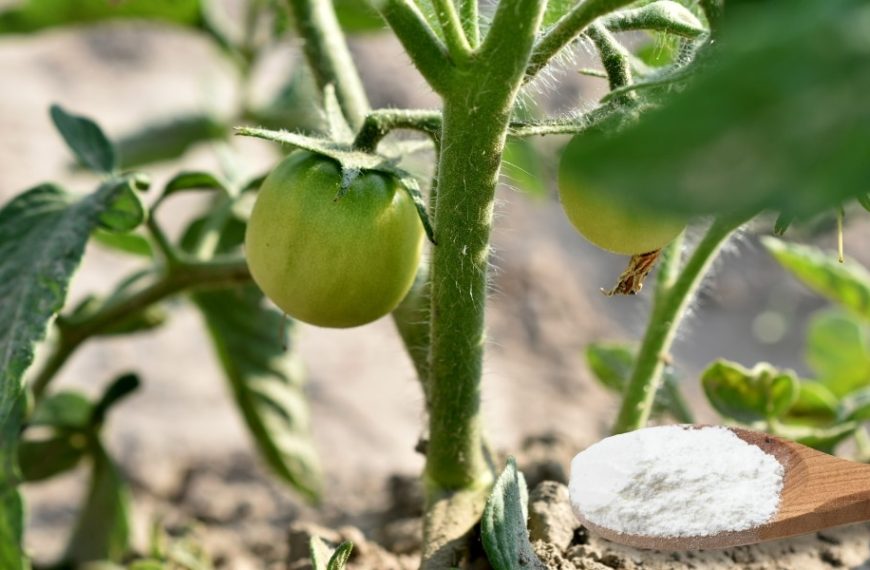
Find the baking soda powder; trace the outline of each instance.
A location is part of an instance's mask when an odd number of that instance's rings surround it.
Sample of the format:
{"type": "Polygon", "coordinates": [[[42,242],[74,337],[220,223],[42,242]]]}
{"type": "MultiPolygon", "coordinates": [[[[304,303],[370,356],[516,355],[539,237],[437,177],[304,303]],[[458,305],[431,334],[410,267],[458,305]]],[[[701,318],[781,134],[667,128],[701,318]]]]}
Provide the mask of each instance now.
{"type": "Polygon", "coordinates": [[[639,430],[607,438],[588,448],[574,458],[571,465],[570,494],[574,512],[592,523],[621,533],[663,537],[707,536],[723,532],[749,529],[767,523],[777,513],[783,482],[784,468],[773,456],[742,440],[725,427],[692,428],[681,426],[663,426],[639,430]]]}

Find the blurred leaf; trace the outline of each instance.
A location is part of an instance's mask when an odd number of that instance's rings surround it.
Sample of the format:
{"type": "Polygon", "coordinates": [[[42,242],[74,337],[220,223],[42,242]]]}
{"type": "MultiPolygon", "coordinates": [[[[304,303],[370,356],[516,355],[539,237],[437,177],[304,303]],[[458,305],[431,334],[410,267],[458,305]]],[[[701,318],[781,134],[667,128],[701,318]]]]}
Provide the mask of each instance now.
{"type": "Polygon", "coordinates": [[[330,549],[322,539],[316,536],[312,536],[309,542],[310,559],[314,570],[327,570],[327,564],[331,554],[330,549]]]}
{"type": "Polygon", "coordinates": [[[212,173],[201,171],[185,171],[179,173],[172,178],[166,185],[163,192],[163,198],[181,191],[192,190],[218,190],[225,194],[230,194],[227,183],[212,173]]]}
{"type": "Polygon", "coordinates": [[[37,404],[32,416],[27,423],[32,426],[42,426],[72,430],[83,430],[89,425],[93,412],[93,404],[80,392],[66,390],[52,393],[48,395],[37,404]]]}
{"type": "Polygon", "coordinates": [[[318,499],[321,485],[320,467],[310,434],[307,402],[303,391],[301,362],[293,352],[285,350],[281,343],[292,333],[292,321],[265,305],[265,300],[258,288],[251,285],[231,290],[205,291],[193,293],[193,299],[202,312],[220,360],[228,378],[237,404],[263,457],[278,475],[307,498],[318,499]]]}
{"type": "Polygon", "coordinates": [[[121,252],[143,257],[153,258],[153,251],[151,245],[147,238],[137,233],[119,233],[104,231],[106,230],[96,229],[92,236],[95,241],[102,246],[121,252]]]}
{"type": "Polygon", "coordinates": [[[152,19],[185,25],[194,25],[199,22],[200,0],[125,0],[121,1],[105,0],[24,0],[0,12],[0,33],[27,33],[50,27],[72,24],[93,22],[116,18],[129,18],[152,19]]]}
{"type": "Polygon", "coordinates": [[[870,213],[870,193],[862,195],[858,195],[858,200],[861,206],[870,213]]]}
{"type": "Polygon", "coordinates": [[[67,432],[47,439],[33,440],[25,439],[21,441],[18,450],[18,458],[24,480],[28,482],[35,482],[47,479],[75,468],[87,449],[87,440],[85,436],[79,433],[67,432]]]}
{"type": "Polygon", "coordinates": [[[90,420],[93,425],[98,426],[104,422],[106,413],[119,402],[127,397],[137,390],[140,386],[141,382],[137,374],[128,373],[120,376],[108,385],[99,401],[95,404],[90,420]]]}
{"type": "Polygon", "coordinates": [[[548,190],[542,160],[537,151],[536,147],[527,139],[510,139],[506,144],[502,161],[502,171],[504,176],[511,184],[515,184],[518,189],[536,198],[542,198],[547,196],[548,190]]]}
{"type": "MultiPolygon", "coordinates": [[[[624,391],[633,368],[636,356],[636,349],[625,345],[618,344],[592,343],[586,347],[586,357],[587,363],[594,376],[608,389],[621,395],[624,391]]],[[[655,416],[667,413],[681,423],[694,423],[694,419],[685,403],[679,388],[679,381],[671,367],[666,367],[663,374],[662,385],[656,394],[653,409],[655,416]]]]}
{"type": "Polygon", "coordinates": [[[50,115],[55,126],[62,136],[68,146],[82,165],[96,172],[108,174],[112,173],[117,166],[114,148],[109,140],[97,124],[87,117],[72,115],[56,104],[50,107],[50,115]]]}
{"type": "Polygon", "coordinates": [[[837,445],[853,435],[858,426],[853,422],[846,422],[828,427],[818,427],[783,425],[778,427],[775,433],[779,436],[784,437],[826,453],[834,453],[837,445]]]}
{"type": "Polygon", "coordinates": [[[342,27],[347,33],[361,33],[386,30],[386,26],[383,20],[367,1],[357,0],[333,0],[337,16],[342,27]]]}
{"type": "Polygon", "coordinates": [[[785,417],[786,421],[813,425],[828,424],[838,418],[838,399],[824,384],[812,381],[800,381],[798,398],[788,411],[785,417]]]}
{"type": "Polygon", "coordinates": [[[113,336],[144,332],[153,330],[160,327],[165,324],[169,317],[166,308],[160,305],[149,305],[138,311],[132,313],[114,322],[99,332],[97,336],[113,336]]]}
{"type": "Polygon", "coordinates": [[[711,365],[702,375],[702,384],[706,395],[713,408],[723,416],[747,424],[779,418],[791,408],[799,398],[799,389],[798,380],[792,372],[779,370],[766,363],[759,363],[751,371],[738,364],[719,359],[711,365]]]}
{"type": "Polygon", "coordinates": [[[542,26],[543,30],[553,25],[575,5],[577,4],[577,0],[549,0],[546,9],[542,26]]]}
{"type": "Polygon", "coordinates": [[[635,55],[646,65],[654,68],[658,68],[673,64],[677,59],[679,53],[680,41],[664,34],[650,33],[650,41],[645,43],[635,51],[635,55]]]}
{"type": "Polygon", "coordinates": [[[809,324],[806,355],[808,364],[820,381],[824,384],[837,396],[841,397],[861,388],[870,386],[870,347],[866,328],[847,315],[836,312],[823,312],[814,316],[809,324]]]}
{"type": "Polygon", "coordinates": [[[481,518],[481,539],[488,559],[495,570],[545,569],[546,567],[538,558],[531,545],[527,528],[528,508],[528,492],[524,476],[517,469],[515,459],[510,456],[505,469],[496,481],[481,518]]]}
{"type": "Polygon", "coordinates": [[[838,262],[836,253],[828,253],[813,247],[784,242],[775,238],[765,237],[762,241],[766,248],[770,251],[780,264],[812,290],[841,305],[866,321],[870,322],[870,272],[857,262],[849,260],[845,263],[838,262]]]}
{"type": "Polygon", "coordinates": [[[846,420],[850,420],[860,422],[870,421],[870,388],[865,388],[850,394],[841,400],[840,404],[839,413],[840,417],[846,420]]]}
{"type": "Polygon", "coordinates": [[[330,140],[343,143],[352,143],[354,138],[354,133],[343,113],[335,92],[335,88],[331,83],[324,88],[323,103],[323,108],[330,140]]]}
{"type": "Polygon", "coordinates": [[[635,202],[673,214],[734,214],[789,207],[797,217],[805,217],[867,192],[870,167],[866,151],[870,144],[870,109],[865,98],[870,89],[870,68],[865,64],[870,50],[870,8],[864,0],[771,0],[730,5],[722,33],[707,61],[716,62],[703,68],[689,87],[680,93],[668,93],[668,102],[659,110],[649,112],[638,122],[608,137],[593,133],[581,137],[567,161],[579,178],[635,202]]]}
{"type": "Polygon", "coordinates": [[[223,139],[228,135],[229,129],[222,121],[210,115],[192,115],[178,117],[162,122],[150,122],[147,127],[137,132],[129,134],[116,141],[122,167],[126,169],[136,166],[170,160],[176,160],[194,145],[204,142],[223,139]]]}
{"type": "Polygon", "coordinates": [[[118,187],[114,197],[109,205],[99,218],[99,224],[101,228],[110,232],[125,233],[132,231],[145,221],[147,213],[144,206],[130,178],[124,178],[113,181],[118,187]]]}
{"type": "Polygon", "coordinates": [[[65,557],[68,562],[79,564],[92,561],[109,560],[118,562],[122,560],[129,550],[130,533],[129,506],[130,501],[129,492],[116,466],[101,445],[97,443],[92,448],[92,471],[89,492],[68,544],[65,557]]]}

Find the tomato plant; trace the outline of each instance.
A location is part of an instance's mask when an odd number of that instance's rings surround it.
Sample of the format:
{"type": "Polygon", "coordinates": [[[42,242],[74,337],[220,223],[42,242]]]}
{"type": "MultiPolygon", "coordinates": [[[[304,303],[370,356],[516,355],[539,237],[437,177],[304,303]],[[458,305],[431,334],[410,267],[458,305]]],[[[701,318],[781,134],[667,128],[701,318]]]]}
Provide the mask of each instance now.
{"type": "MultiPolygon", "coordinates": [[[[332,327],[357,326],[390,313],[419,377],[426,413],[423,568],[442,570],[467,559],[470,533],[479,527],[488,559],[498,570],[512,570],[535,561],[526,530],[525,483],[513,460],[499,477],[485,439],[481,392],[496,189],[506,155],[534,156],[519,140],[542,136],[572,136],[560,173],[560,194],[568,217],[587,238],[606,249],[633,256],[617,290],[635,293],[655,266],[649,323],[637,348],[594,346],[587,353],[595,372],[623,395],[613,432],[642,428],[652,413],[692,419],[669,365],[671,344],[701,282],[733,232],[768,210],[781,213],[777,229],[867,196],[870,73],[866,69],[868,8],[859,0],[783,0],[755,3],[726,1],[538,0],[372,0],[367,11],[354,2],[322,0],[248,1],[241,27],[208,0],[165,3],[88,1],[85,14],[74,0],[28,0],[0,13],[0,32],[30,32],[75,22],[137,16],[186,26],[209,38],[239,73],[241,101],[228,115],[188,114],[111,142],[94,120],[52,106],[51,119],[81,166],[95,174],[95,191],[81,196],[52,183],[42,183],[13,198],[0,211],[0,569],[21,570],[30,564],[22,546],[23,513],[19,482],[45,480],[86,462],[91,482],[61,566],[128,558],[131,539],[128,486],[102,441],[106,415],[145,380],[131,373],[111,381],[98,399],[52,387],[58,372],[79,348],[102,337],[148,331],[172,318],[165,301],[182,296],[200,313],[240,414],[261,456],[279,478],[304,497],[315,501],[324,490],[310,430],[299,357],[294,348],[295,319],[332,327]],[[414,66],[442,103],[438,109],[373,109],[344,33],[380,27],[382,22],[395,34],[414,66]],[[242,175],[235,169],[178,172],[163,184],[152,184],[142,169],[206,141],[227,141],[232,133],[274,142],[291,152],[267,175],[242,175]],[[580,42],[592,47],[602,66],[582,72],[607,80],[609,91],[591,108],[548,117],[529,104],[549,67],[580,42]],[[67,289],[91,237],[144,263],[108,293],[67,307],[67,289]],[[261,58],[290,31],[301,41],[309,76],[293,75],[266,105],[246,97],[261,58]],[[165,231],[161,215],[179,193],[204,190],[210,199],[176,240],[165,231]],[[628,49],[623,32],[665,34],[671,48],[650,67],[628,49]],[[432,180],[422,180],[402,168],[404,159],[422,150],[431,162],[432,180]],[[689,219],[700,236],[690,248],[680,234],[689,219]],[[25,378],[39,343],[47,353],[25,378]],[[391,137],[396,130],[413,131],[408,138],[391,137]],[[257,193],[252,214],[245,205],[257,193]]],[[[857,423],[867,418],[858,381],[808,384],[767,365],[748,370],[720,362],[705,378],[708,394],[723,414],[739,421],[776,423],[791,412],[805,419],[828,405],[826,423],[809,426],[861,434],[857,423]],[[832,404],[825,391],[847,403],[832,404]]],[[[331,553],[318,542],[312,548],[316,568],[342,568],[351,550],[346,544],[331,553]]],[[[866,284],[849,283],[847,299],[866,299],[866,284]]],[[[159,551],[154,565],[173,564],[159,551]]]]}

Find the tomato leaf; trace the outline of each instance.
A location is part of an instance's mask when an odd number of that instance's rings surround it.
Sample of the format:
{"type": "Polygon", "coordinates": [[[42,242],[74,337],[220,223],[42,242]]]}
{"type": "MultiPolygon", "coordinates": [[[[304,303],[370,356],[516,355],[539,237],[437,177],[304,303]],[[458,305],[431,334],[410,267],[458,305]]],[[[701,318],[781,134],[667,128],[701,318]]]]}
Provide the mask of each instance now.
{"type": "Polygon", "coordinates": [[[48,395],[39,402],[28,422],[29,426],[40,426],[77,431],[84,430],[90,423],[94,408],[92,403],[88,400],[86,396],[76,391],[59,391],[48,395]]]}
{"type": "Polygon", "coordinates": [[[200,143],[223,138],[228,133],[228,128],[221,119],[210,115],[196,114],[172,118],[162,121],[152,121],[144,129],[126,134],[116,142],[121,165],[124,169],[136,166],[170,160],[177,160],[190,148],[200,143]]]}
{"type": "Polygon", "coordinates": [[[123,178],[115,181],[118,187],[114,198],[104,212],[100,215],[99,220],[100,227],[105,230],[118,233],[127,233],[138,227],[147,217],[146,211],[131,178],[123,178]]]}
{"type": "Polygon", "coordinates": [[[778,418],[782,416],[792,407],[799,397],[799,385],[796,377],[792,371],[780,371],[768,364],[762,363],[749,370],[738,364],[720,359],[711,365],[702,375],[702,384],[706,395],[713,408],[723,416],[747,424],[778,418]]]}
{"type": "Polygon", "coordinates": [[[94,440],[91,447],[92,468],[90,485],[86,501],[80,513],[67,547],[65,557],[67,562],[78,564],[102,560],[120,562],[129,550],[131,529],[130,524],[130,500],[129,491],[117,467],[99,442],[94,440]]]}
{"type": "Polygon", "coordinates": [[[150,241],[142,235],[135,233],[115,233],[99,229],[93,232],[92,236],[95,242],[104,247],[120,252],[147,258],[153,258],[153,250],[150,241]]]}
{"type": "Polygon", "coordinates": [[[610,136],[584,135],[568,159],[590,184],[661,212],[708,215],[790,208],[797,217],[806,217],[867,192],[870,166],[865,149],[870,148],[870,109],[865,100],[870,88],[870,69],[865,63],[870,44],[867,22],[870,9],[863,0],[774,0],[766,2],[740,2],[727,10],[721,35],[701,60],[712,63],[701,68],[691,84],[681,93],[668,93],[667,101],[660,109],[646,113],[639,121],[610,136]]]}
{"type": "Polygon", "coordinates": [[[839,405],[837,397],[823,384],[813,381],[800,381],[798,398],[785,415],[787,421],[803,424],[816,425],[822,425],[829,424],[839,417],[839,405]]]}
{"type": "Polygon", "coordinates": [[[336,548],[329,560],[327,566],[327,570],[344,570],[351,555],[353,548],[353,543],[349,541],[344,541],[336,548]]]}
{"type": "Polygon", "coordinates": [[[164,198],[178,192],[190,190],[217,190],[229,196],[228,184],[223,180],[211,173],[202,171],[185,171],[177,174],[166,184],[162,196],[164,198]]]}
{"type": "Polygon", "coordinates": [[[47,439],[35,440],[24,439],[20,444],[18,450],[18,459],[24,480],[30,482],[35,482],[47,479],[75,468],[85,453],[86,449],[84,437],[74,432],[66,432],[47,439]]]}
{"type": "Polygon", "coordinates": [[[774,238],[767,237],[761,240],[777,261],[808,287],[814,291],[839,304],[864,320],[870,321],[870,272],[857,262],[848,259],[846,263],[838,263],[836,253],[825,252],[813,247],[784,242],[774,238]]]}
{"type": "Polygon", "coordinates": [[[530,141],[523,139],[510,139],[506,144],[502,162],[502,174],[509,183],[516,185],[518,189],[536,198],[546,197],[548,190],[545,182],[546,178],[543,171],[542,161],[535,147],[530,141]]]}
{"type": "Polygon", "coordinates": [[[497,479],[486,505],[481,520],[481,539],[488,559],[495,570],[546,569],[535,553],[530,542],[527,526],[528,512],[528,491],[523,474],[517,470],[515,459],[511,457],[501,475],[497,479]]]}
{"type": "Polygon", "coordinates": [[[858,426],[855,422],[844,422],[833,426],[823,427],[784,425],[779,426],[776,433],[781,436],[826,453],[832,454],[838,444],[853,435],[858,426]]]}
{"type": "Polygon", "coordinates": [[[862,388],[870,386],[870,340],[867,328],[847,315],[833,311],[816,314],[809,323],[806,354],[807,363],[820,381],[832,391],[836,396],[841,397],[862,388]]]}
{"type": "Polygon", "coordinates": [[[24,0],[20,2],[14,2],[10,8],[0,11],[0,33],[27,33],[51,27],[121,18],[154,19],[173,23],[193,25],[199,23],[200,0],[126,0],[122,2],[115,2],[107,0],[24,0]]]}
{"type": "Polygon", "coordinates": [[[55,126],[69,147],[82,165],[96,172],[107,174],[112,173],[117,166],[114,147],[98,125],[92,120],[86,117],[70,114],[58,105],[52,105],[50,109],[50,115],[55,126]]]}
{"type": "Polygon", "coordinates": [[[117,184],[105,183],[95,193],[78,200],[54,184],[45,184],[29,190],[14,198],[0,209],[0,323],[4,323],[0,330],[0,510],[0,568],[20,569],[24,556],[19,548],[21,533],[21,510],[15,487],[18,477],[16,465],[17,447],[23,412],[22,376],[33,360],[34,345],[43,338],[49,321],[63,306],[71,277],[80,262],[87,240],[118,191],[117,184]]]}

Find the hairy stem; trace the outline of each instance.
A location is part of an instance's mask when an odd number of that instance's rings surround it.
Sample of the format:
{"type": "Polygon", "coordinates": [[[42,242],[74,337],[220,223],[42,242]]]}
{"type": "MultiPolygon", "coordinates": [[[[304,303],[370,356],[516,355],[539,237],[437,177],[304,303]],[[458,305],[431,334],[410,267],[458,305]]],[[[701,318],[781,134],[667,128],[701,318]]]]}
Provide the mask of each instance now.
{"type": "Polygon", "coordinates": [[[352,145],[359,150],[373,152],[381,140],[393,130],[400,129],[415,130],[426,134],[437,144],[440,138],[442,123],[441,113],[437,111],[423,110],[405,110],[379,109],[367,115],[352,145]]]}
{"type": "Polygon", "coordinates": [[[251,278],[246,263],[242,260],[229,260],[204,263],[182,262],[150,285],[109,302],[96,312],[84,318],[73,320],[62,320],[58,321],[59,339],[56,346],[31,384],[34,397],[38,400],[57,373],[77,348],[88,339],[99,334],[116,323],[168,297],[187,289],[218,287],[249,282],[251,278]]]}
{"type": "MultiPolygon", "coordinates": [[[[592,24],[586,33],[595,45],[608,78],[610,90],[622,88],[632,84],[632,76],[629,52],[623,47],[602,24],[592,24]]],[[[615,99],[623,103],[630,103],[638,96],[632,91],[628,91],[615,99]]]]}
{"type": "Polygon", "coordinates": [[[328,84],[333,84],[343,112],[351,127],[358,128],[362,123],[369,109],[369,103],[363,86],[335,14],[332,0],[288,0],[299,34],[305,41],[304,49],[307,60],[321,90],[328,84]]]}
{"type": "Polygon", "coordinates": [[[449,52],[454,61],[463,62],[471,53],[471,48],[467,39],[458,13],[454,4],[453,0],[433,0],[433,4],[448,46],[449,52]]]}
{"type": "Polygon", "coordinates": [[[480,39],[479,19],[478,8],[478,0],[459,0],[460,4],[460,16],[465,35],[472,49],[474,49],[479,45],[480,39]]]}
{"type": "Polygon", "coordinates": [[[572,42],[597,18],[633,2],[635,0],[584,0],[557,21],[555,25],[540,39],[531,57],[526,74],[526,80],[532,80],[558,53],[572,42]]]}
{"type": "Polygon", "coordinates": [[[634,430],[644,426],[648,421],[656,393],[660,386],[662,374],[667,356],[683,316],[705,274],[711,266],[717,254],[729,236],[749,218],[742,216],[738,218],[722,218],[714,221],[671,287],[664,288],[654,304],[645,335],[624,395],[621,408],[612,432],[620,433],[634,430]]]}

